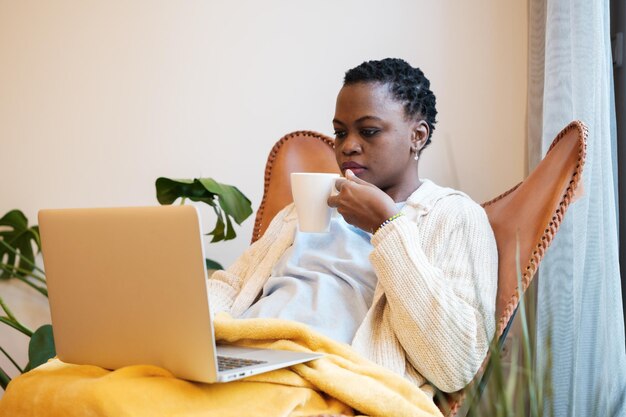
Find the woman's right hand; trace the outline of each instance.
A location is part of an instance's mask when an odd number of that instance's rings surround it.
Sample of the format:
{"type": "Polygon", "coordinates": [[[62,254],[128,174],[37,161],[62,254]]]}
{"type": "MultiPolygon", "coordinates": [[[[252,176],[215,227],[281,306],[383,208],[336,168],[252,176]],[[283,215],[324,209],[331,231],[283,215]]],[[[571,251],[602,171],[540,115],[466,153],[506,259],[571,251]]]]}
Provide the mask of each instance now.
{"type": "Polygon", "coordinates": [[[356,226],[369,233],[374,233],[383,222],[396,214],[398,210],[393,199],[384,192],[374,185],[363,180],[357,177],[350,169],[345,171],[345,178],[338,179],[335,184],[338,194],[332,195],[328,198],[328,205],[337,209],[338,213],[342,215],[347,223],[356,226]]]}

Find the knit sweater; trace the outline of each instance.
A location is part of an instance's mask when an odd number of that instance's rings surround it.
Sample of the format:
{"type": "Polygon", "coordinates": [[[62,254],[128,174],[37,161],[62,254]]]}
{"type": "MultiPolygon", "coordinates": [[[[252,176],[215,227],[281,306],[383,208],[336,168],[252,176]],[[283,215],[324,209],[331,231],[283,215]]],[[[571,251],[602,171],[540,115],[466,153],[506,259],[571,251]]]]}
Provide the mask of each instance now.
{"type": "MultiPolygon", "coordinates": [[[[484,210],[462,192],[438,186],[425,179],[422,185],[409,197],[402,211],[404,215],[384,226],[371,239],[373,250],[369,258],[378,279],[372,303],[352,342],[353,348],[372,361],[404,376],[432,395],[432,385],[444,392],[457,391],[469,383],[485,359],[495,327],[495,301],[497,285],[497,250],[494,236],[484,210]]],[[[297,215],[292,203],[277,214],[262,237],[256,242],[227,270],[214,273],[209,281],[210,304],[213,311],[225,311],[236,317],[243,313],[258,297],[274,266],[293,241],[297,228],[297,215]]]]}

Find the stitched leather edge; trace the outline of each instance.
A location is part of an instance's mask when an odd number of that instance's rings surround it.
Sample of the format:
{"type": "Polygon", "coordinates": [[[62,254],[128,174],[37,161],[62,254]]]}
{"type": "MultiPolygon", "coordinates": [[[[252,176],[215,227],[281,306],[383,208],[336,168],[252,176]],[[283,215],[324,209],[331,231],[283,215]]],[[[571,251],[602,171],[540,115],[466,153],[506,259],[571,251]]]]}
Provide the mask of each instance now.
{"type": "MultiPolygon", "coordinates": [[[[578,158],[575,169],[570,178],[569,183],[564,194],[559,202],[558,207],[554,212],[550,222],[546,227],[535,248],[530,257],[522,267],[522,291],[526,290],[535,274],[540,263],[544,256],[545,252],[550,245],[561,224],[566,211],[570,204],[576,189],[582,177],[582,171],[585,162],[588,132],[587,126],[582,122],[577,120],[572,122],[561,131],[554,140],[547,152],[546,155],[561,141],[563,137],[573,129],[579,130],[578,147],[578,158]]],[[[519,302],[519,287],[511,297],[504,310],[502,316],[498,318],[496,336],[500,337],[519,302]]],[[[503,198],[519,187],[521,183],[508,191],[482,205],[486,207],[503,198]]]]}
{"type": "MultiPolygon", "coordinates": [[[[528,288],[547,249],[550,245],[561,224],[564,215],[571,202],[575,190],[580,182],[586,157],[586,152],[588,132],[588,127],[581,121],[577,120],[572,122],[559,132],[546,153],[546,156],[570,130],[575,129],[579,130],[578,145],[578,157],[574,173],[570,176],[570,181],[565,193],[559,203],[559,207],[555,211],[530,258],[527,262],[522,274],[522,290],[524,291],[528,288]]],[[[516,288],[515,292],[511,297],[497,323],[496,337],[500,337],[511,319],[513,313],[519,302],[519,288],[516,288]]],[[[458,392],[459,396],[447,404],[447,412],[446,417],[454,417],[459,411],[465,400],[467,394],[466,389],[458,392]]],[[[522,181],[504,193],[482,204],[482,207],[486,207],[500,200],[515,191],[523,182],[522,181]]],[[[485,362],[478,373],[484,372],[485,362]]]]}
{"type": "Polygon", "coordinates": [[[261,237],[260,231],[262,226],[261,222],[264,214],[266,201],[274,162],[282,146],[290,139],[297,136],[310,138],[320,140],[332,148],[334,148],[334,140],[331,138],[321,133],[314,131],[302,130],[292,132],[285,135],[274,145],[269,154],[266,165],[264,177],[264,190],[262,199],[256,215],[251,241],[252,244],[261,237]]]}

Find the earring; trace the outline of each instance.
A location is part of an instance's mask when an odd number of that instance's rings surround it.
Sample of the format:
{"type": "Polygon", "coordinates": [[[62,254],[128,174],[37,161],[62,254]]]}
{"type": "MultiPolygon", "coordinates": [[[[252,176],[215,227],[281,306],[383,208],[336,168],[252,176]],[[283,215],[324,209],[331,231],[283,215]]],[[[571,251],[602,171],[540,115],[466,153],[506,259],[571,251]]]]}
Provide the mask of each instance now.
{"type": "Polygon", "coordinates": [[[417,148],[415,149],[415,153],[414,160],[416,160],[416,162],[419,158],[419,156],[417,148]]]}

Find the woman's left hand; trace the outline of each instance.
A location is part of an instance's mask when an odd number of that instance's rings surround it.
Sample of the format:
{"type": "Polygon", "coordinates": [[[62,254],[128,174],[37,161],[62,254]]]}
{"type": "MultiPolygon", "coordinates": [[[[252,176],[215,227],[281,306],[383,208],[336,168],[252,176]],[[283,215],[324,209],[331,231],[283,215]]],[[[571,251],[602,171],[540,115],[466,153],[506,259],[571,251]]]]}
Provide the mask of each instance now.
{"type": "Polygon", "coordinates": [[[373,234],[383,222],[398,212],[398,210],[393,199],[377,187],[359,178],[350,170],[345,170],[345,178],[337,179],[335,186],[339,193],[328,198],[328,205],[335,208],[344,218],[346,222],[360,228],[365,231],[373,234]]]}

